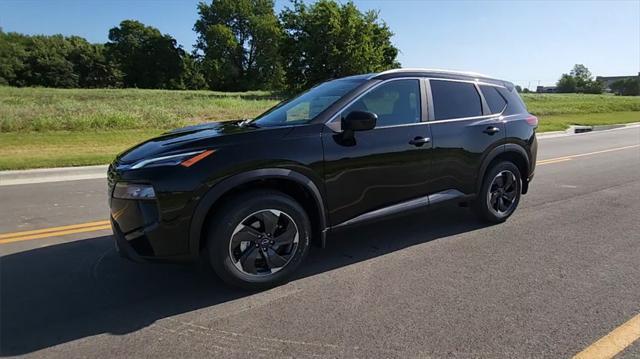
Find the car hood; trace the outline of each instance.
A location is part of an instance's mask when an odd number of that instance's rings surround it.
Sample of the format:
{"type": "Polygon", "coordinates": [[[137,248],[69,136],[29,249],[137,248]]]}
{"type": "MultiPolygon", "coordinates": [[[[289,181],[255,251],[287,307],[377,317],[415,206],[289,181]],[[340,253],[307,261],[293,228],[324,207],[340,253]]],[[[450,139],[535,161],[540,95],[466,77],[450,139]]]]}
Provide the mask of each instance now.
{"type": "Polygon", "coordinates": [[[221,139],[234,135],[240,135],[255,132],[262,132],[264,129],[241,125],[242,121],[232,121],[209,123],[176,129],[141,143],[121,153],[116,159],[119,164],[130,164],[146,158],[180,153],[186,151],[191,151],[210,148],[212,146],[223,145],[225,141],[221,139]]]}

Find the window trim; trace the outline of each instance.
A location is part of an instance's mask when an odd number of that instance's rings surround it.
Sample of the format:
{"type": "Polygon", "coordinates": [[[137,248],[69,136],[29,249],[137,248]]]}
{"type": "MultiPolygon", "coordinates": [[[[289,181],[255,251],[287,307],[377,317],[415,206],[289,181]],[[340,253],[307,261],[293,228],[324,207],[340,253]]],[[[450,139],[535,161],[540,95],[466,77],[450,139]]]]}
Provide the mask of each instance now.
{"type": "Polygon", "coordinates": [[[431,124],[484,119],[495,117],[496,120],[500,120],[507,106],[499,113],[491,113],[483,94],[478,85],[486,85],[506,89],[506,87],[501,85],[478,80],[467,80],[440,78],[417,76],[412,76],[408,77],[400,77],[383,80],[369,87],[337,110],[324,124],[335,132],[341,132],[341,122],[336,120],[342,113],[347,108],[362,97],[379,86],[392,81],[405,80],[417,80],[420,82],[421,100],[421,122],[376,127],[375,129],[381,128],[385,128],[431,124]],[[447,120],[435,120],[432,92],[430,84],[431,80],[458,82],[470,83],[474,85],[481,99],[482,110],[483,114],[480,116],[446,119],[447,120]]]}

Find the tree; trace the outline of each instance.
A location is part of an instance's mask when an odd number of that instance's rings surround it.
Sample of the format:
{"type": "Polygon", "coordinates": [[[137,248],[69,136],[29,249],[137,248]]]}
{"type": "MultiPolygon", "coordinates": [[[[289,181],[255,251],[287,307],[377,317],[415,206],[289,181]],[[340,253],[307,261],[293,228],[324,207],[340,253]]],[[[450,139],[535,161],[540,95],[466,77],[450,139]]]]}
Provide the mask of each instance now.
{"type": "Polygon", "coordinates": [[[588,68],[582,64],[575,64],[573,68],[570,72],[570,76],[571,76],[575,79],[577,88],[582,88],[588,85],[588,84],[592,79],[592,75],[588,68]]]}
{"type": "Polygon", "coordinates": [[[173,37],[161,34],[159,30],[153,27],[147,26],[135,20],[123,20],[120,25],[109,30],[109,42],[105,45],[108,59],[117,63],[124,75],[123,82],[126,87],[153,88],[165,88],[176,89],[183,88],[182,77],[184,70],[183,58],[185,54],[173,37]]]}
{"type": "Polygon", "coordinates": [[[65,37],[61,35],[45,36],[41,35],[31,36],[14,33],[0,33],[0,83],[16,86],[73,87],[114,87],[119,85],[121,75],[114,64],[106,60],[104,53],[104,46],[100,44],[92,44],[79,36],[65,37]]]}
{"type": "Polygon", "coordinates": [[[123,74],[113,62],[107,60],[105,53],[105,46],[102,44],[92,44],[82,37],[73,36],[66,39],[71,44],[71,48],[67,57],[74,67],[74,72],[78,77],[78,87],[87,88],[121,87],[123,74]]]}
{"type": "Polygon", "coordinates": [[[589,71],[587,67],[581,64],[576,64],[570,72],[570,74],[563,74],[559,81],[557,82],[558,92],[572,93],[576,92],[598,94],[603,92],[604,86],[603,84],[597,81],[593,80],[591,72],[589,71]]]}
{"type": "Polygon", "coordinates": [[[604,85],[602,82],[595,80],[590,80],[586,82],[585,82],[583,86],[579,88],[579,92],[581,92],[591,94],[601,94],[604,90],[604,85]]]}
{"type": "Polygon", "coordinates": [[[184,58],[184,70],[181,81],[185,89],[194,90],[198,90],[205,89],[207,86],[206,80],[203,74],[201,61],[200,63],[198,59],[191,55],[186,54],[184,58]]]}
{"type": "Polygon", "coordinates": [[[35,86],[68,88],[77,87],[79,76],[74,71],[74,65],[69,58],[69,54],[72,48],[68,41],[61,35],[45,36],[40,35],[36,36],[27,36],[18,40],[24,51],[21,59],[19,60],[22,64],[21,68],[16,74],[15,81],[15,85],[20,86],[35,86]]]}
{"type": "Polygon", "coordinates": [[[211,89],[239,91],[280,87],[282,80],[283,72],[279,54],[279,47],[282,37],[282,30],[274,11],[274,4],[272,0],[213,0],[210,5],[202,2],[198,5],[199,18],[193,28],[198,34],[196,53],[202,60],[204,75],[211,89]]]}
{"type": "Polygon", "coordinates": [[[576,79],[572,76],[568,74],[563,74],[556,84],[557,88],[557,92],[562,93],[575,93],[577,87],[576,83],[576,79]]]}
{"type": "Polygon", "coordinates": [[[612,83],[610,87],[612,91],[619,95],[628,96],[636,96],[640,95],[640,77],[636,77],[634,78],[630,78],[618,80],[612,83]]]}
{"type": "Polygon", "coordinates": [[[16,86],[16,80],[18,75],[22,70],[24,66],[23,61],[22,61],[26,54],[23,45],[21,44],[26,38],[26,36],[14,33],[5,33],[0,30],[0,84],[7,85],[12,85],[16,86]]]}
{"type": "Polygon", "coordinates": [[[516,85],[515,88],[517,92],[517,93],[521,93],[522,91],[522,87],[518,85],[516,85]]]}
{"type": "Polygon", "coordinates": [[[292,8],[286,8],[280,15],[285,32],[285,36],[281,50],[286,72],[287,86],[290,91],[300,91],[325,80],[355,74],[381,71],[400,66],[396,59],[399,50],[390,42],[393,34],[387,25],[378,19],[378,13],[374,11],[360,12],[351,1],[342,5],[333,0],[321,0],[309,6],[300,0],[294,0],[292,8]]]}

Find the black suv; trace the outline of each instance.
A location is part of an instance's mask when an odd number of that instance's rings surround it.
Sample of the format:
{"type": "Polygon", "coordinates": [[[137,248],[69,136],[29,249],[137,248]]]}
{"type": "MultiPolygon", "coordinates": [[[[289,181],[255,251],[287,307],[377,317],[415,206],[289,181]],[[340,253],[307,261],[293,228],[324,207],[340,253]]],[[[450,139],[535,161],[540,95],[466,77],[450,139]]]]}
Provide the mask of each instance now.
{"type": "Polygon", "coordinates": [[[327,235],[333,231],[445,201],[468,202],[481,218],[490,222],[503,222],[513,213],[533,177],[537,151],[536,130],[538,120],[528,112],[511,83],[477,74],[423,69],[398,69],[375,74],[358,75],[325,82],[296,97],[277,105],[255,119],[206,124],[179,129],[142,143],[118,156],[110,166],[108,175],[112,226],[118,250],[125,256],[135,260],[158,259],[195,259],[204,252],[217,274],[227,282],[247,288],[265,288],[283,282],[300,266],[313,240],[324,246],[327,235]]]}

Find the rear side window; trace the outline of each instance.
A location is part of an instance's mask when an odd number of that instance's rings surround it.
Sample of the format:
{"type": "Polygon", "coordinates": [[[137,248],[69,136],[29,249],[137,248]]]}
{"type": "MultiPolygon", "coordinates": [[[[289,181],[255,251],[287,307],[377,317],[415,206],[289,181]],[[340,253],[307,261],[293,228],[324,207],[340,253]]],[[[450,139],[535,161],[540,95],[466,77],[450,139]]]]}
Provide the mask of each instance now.
{"type": "Polygon", "coordinates": [[[489,107],[492,114],[501,113],[504,109],[507,103],[496,87],[484,85],[480,85],[480,88],[489,107]]]}
{"type": "Polygon", "coordinates": [[[498,92],[505,98],[508,99],[508,103],[507,107],[504,112],[504,115],[522,114],[527,113],[526,107],[522,100],[518,94],[513,88],[509,89],[503,88],[499,87],[501,88],[497,88],[498,92]]]}
{"type": "Polygon", "coordinates": [[[480,96],[474,84],[463,82],[436,80],[430,80],[431,89],[433,100],[435,120],[442,120],[469,117],[482,116],[482,108],[480,96]]]}

